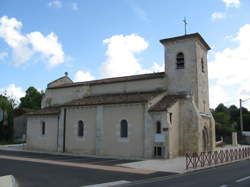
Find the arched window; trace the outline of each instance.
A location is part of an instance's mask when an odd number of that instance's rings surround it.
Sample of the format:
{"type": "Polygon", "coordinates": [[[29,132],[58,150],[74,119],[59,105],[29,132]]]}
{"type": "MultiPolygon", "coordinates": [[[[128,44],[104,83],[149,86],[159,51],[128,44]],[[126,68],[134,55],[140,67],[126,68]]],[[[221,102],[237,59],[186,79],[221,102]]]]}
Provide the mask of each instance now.
{"type": "Polygon", "coordinates": [[[176,59],[176,64],[177,66],[176,65],[177,69],[183,69],[184,67],[184,54],[181,52],[177,54],[176,59]]]}
{"type": "Polygon", "coordinates": [[[79,120],[78,123],[78,135],[79,137],[83,137],[84,135],[84,124],[82,120],[79,120]]]}
{"type": "Polygon", "coordinates": [[[45,135],[46,125],[45,121],[42,121],[41,124],[41,129],[42,135],[45,135]]]}
{"type": "Polygon", "coordinates": [[[156,133],[159,134],[161,133],[161,122],[159,121],[157,121],[156,126],[156,133]]]}
{"type": "Polygon", "coordinates": [[[121,120],[120,125],[120,137],[123,138],[127,138],[128,136],[128,124],[127,120],[121,120]]]}
{"type": "Polygon", "coordinates": [[[201,62],[201,67],[203,74],[205,71],[204,66],[204,62],[202,57],[201,62]]]}

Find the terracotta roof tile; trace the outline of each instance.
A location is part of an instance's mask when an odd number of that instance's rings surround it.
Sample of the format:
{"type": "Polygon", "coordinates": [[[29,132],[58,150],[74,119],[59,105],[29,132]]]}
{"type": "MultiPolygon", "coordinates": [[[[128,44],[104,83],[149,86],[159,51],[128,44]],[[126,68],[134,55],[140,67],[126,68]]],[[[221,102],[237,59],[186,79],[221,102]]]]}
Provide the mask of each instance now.
{"type": "Polygon", "coordinates": [[[49,108],[44,108],[39,110],[27,113],[27,115],[54,115],[59,114],[60,111],[59,107],[47,107],[49,108]]]}
{"type": "Polygon", "coordinates": [[[165,43],[166,42],[179,40],[189,38],[195,38],[199,40],[200,40],[200,41],[208,50],[212,49],[210,47],[202,37],[199,33],[191,33],[193,34],[189,34],[181,36],[174,37],[160,40],[161,43],[165,43]]]}
{"type": "Polygon", "coordinates": [[[163,78],[165,77],[165,73],[163,72],[159,72],[157,73],[153,73],[137,75],[127,76],[111,78],[109,78],[97,80],[83,82],[67,83],[57,86],[56,86],[49,88],[48,86],[48,89],[53,89],[69,87],[82,86],[96,85],[101,84],[117,83],[121,82],[130,81],[142,80],[146,79],[150,79],[163,78]]]}
{"type": "Polygon", "coordinates": [[[182,94],[184,95],[167,95],[165,96],[159,101],[149,109],[149,112],[153,112],[166,111],[167,109],[168,108],[172,106],[177,100],[186,98],[186,95],[182,94]]]}
{"type": "Polygon", "coordinates": [[[130,93],[110,94],[101,95],[91,96],[85,97],[81,99],[74,100],[63,105],[64,106],[81,106],[96,105],[115,104],[119,104],[138,103],[145,103],[149,101],[151,99],[163,92],[164,91],[157,91],[155,92],[142,92],[130,93]]]}
{"type": "Polygon", "coordinates": [[[27,113],[37,111],[35,109],[25,108],[17,108],[19,109],[15,109],[13,112],[13,116],[16,117],[20,116],[27,113]]]}

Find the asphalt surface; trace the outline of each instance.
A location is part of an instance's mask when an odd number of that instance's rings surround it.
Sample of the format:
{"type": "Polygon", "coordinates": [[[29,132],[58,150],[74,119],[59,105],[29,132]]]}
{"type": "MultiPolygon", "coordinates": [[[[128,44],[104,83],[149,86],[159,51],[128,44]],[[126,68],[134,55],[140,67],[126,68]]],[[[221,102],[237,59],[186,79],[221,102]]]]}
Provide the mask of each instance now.
{"type": "MultiPolygon", "coordinates": [[[[20,187],[54,187],[58,186],[63,187],[78,187],[86,185],[90,185],[104,183],[118,181],[122,180],[131,181],[143,180],[157,177],[173,175],[173,173],[158,172],[151,174],[146,175],[144,174],[137,174],[121,172],[117,172],[95,169],[84,168],[65,166],[56,165],[44,163],[37,163],[24,161],[4,159],[0,159],[0,176],[9,175],[13,175],[17,181],[20,187]]],[[[74,156],[54,155],[38,153],[7,151],[0,150],[0,155],[16,156],[20,157],[29,158],[52,160],[67,162],[83,163],[100,165],[104,165],[113,166],[117,164],[131,162],[136,160],[113,159],[101,158],[86,157],[74,156]]]]}
{"type": "Polygon", "coordinates": [[[145,180],[138,182],[132,183],[128,185],[124,185],[122,186],[149,187],[187,187],[250,187],[250,163],[249,159],[244,161],[237,162],[229,164],[222,166],[209,169],[201,170],[195,172],[179,175],[164,177],[157,178],[145,180]]]}
{"type": "Polygon", "coordinates": [[[121,159],[103,158],[92,157],[82,156],[76,156],[62,155],[58,155],[43,153],[22,152],[20,151],[10,151],[0,150],[0,155],[20,156],[23,157],[28,158],[32,158],[48,160],[63,161],[70,162],[85,163],[105,165],[114,165],[124,163],[135,162],[139,160],[131,160],[121,159]]]}

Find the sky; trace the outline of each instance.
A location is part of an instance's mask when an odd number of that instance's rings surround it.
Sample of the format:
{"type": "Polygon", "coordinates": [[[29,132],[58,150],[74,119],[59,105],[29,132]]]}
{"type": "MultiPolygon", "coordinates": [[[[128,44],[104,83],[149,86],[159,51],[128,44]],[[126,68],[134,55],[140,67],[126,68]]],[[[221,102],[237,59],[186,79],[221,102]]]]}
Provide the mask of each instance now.
{"type": "MultiPolygon", "coordinates": [[[[70,78],[74,81],[84,81],[103,78],[139,74],[153,72],[164,71],[164,50],[159,40],[184,34],[184,16],[187,20],[187,34],[199,32],[212,48],[208,54],[209,89],[210,95],[210,107],[215,108],[220,102],[228,106],[234,104],[239,106],[239,98],[246,99],[250,98],[250,0],[190,0],[186,1],[180,0],[57,0],[0,0],[0,93],[4,92],[17,100],[25,95],[25,91],[29,86],[33,86],[40,90],[45,90],[48,83],[64,75],[64,72],[68,72],[70,78]]],[[[250,107],[250,101],[242,104],[246,107],[250,107]]]]}

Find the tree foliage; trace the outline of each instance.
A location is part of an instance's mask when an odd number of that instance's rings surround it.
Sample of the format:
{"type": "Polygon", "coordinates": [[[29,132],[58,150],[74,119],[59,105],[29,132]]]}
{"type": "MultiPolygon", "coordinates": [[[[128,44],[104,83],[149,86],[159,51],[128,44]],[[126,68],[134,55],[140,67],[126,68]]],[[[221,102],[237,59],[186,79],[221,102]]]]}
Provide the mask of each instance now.
{"type": "MultiPolygon", "coordinates": [[[[219,136],[231,136],[231,133],[234,131],[239,131],[240,129],[240,109],[233,105],[229,107],[224,106],[226,105],[220,104],[214,109],[216,110],[211,110],[211,111],[216,122],[216,135],[219,136]]],[[[243,107],[242,109],[243,117],[243,129],[246,131],[250,131],[250,113],[248,110],[248,109],[243,107]]]]}
{"type": "Polygon", "coordinates": [[[14,106],[13,103],[13,99],[4,95],[0,95],[0,106],[2,110],[6,113],[7,113],[7,119],[5,120],[6,124],[3,123],[5,122],[0,122],[0,141],[10,141],[12,140],[13,132],[13,110],[14,106]]]}
{"type": "MultiPolygon", "coordinates": [[[[0,106],[7,115],[7,120],[4,120],[4,122],[0,122],[0,141],[5,141],[10,142],[12,139],[13,141],[13,113],[14,109],[17,105],[18,102],[13,98],[9,96],[8,97],[7,91],[5,91],[1,94],[0,95],[0,106]]],[[[25,108],[36,109],[40,109],[41,105],[42,95],[43,97],[43,92],[39,92],[36,88],[32,87],[29,87],[26,91],[26,95],[19,100],[21,101],[19,107],[20,108],[25,108]]]]}
{"type": "Polygon", "coordinates": [[[25,108],[36,109],[40,109],[41,107],[41,102],[43,94],[43,92],[40,92],[35,88],[31,86],[32,87],[29,87],[26,91],[26,95],[20,99],[21,103],[20,102],[19,108],[25,108]]]}

